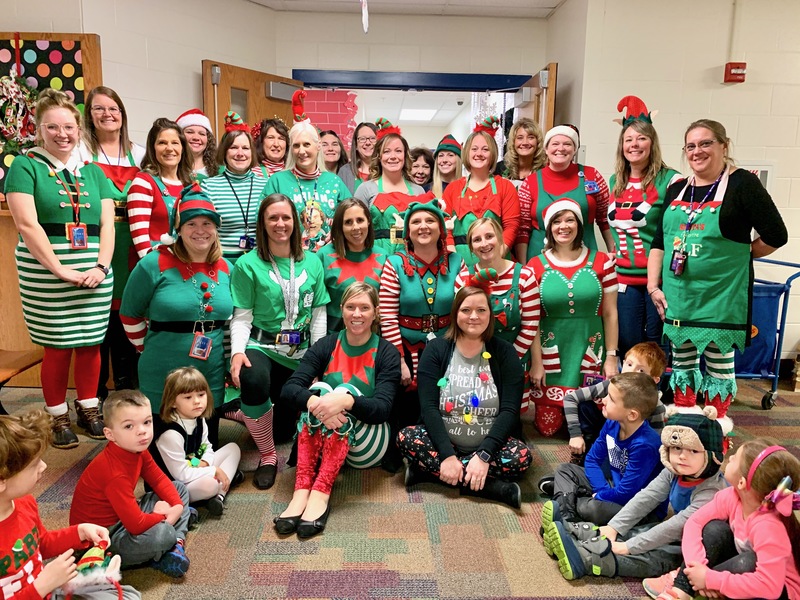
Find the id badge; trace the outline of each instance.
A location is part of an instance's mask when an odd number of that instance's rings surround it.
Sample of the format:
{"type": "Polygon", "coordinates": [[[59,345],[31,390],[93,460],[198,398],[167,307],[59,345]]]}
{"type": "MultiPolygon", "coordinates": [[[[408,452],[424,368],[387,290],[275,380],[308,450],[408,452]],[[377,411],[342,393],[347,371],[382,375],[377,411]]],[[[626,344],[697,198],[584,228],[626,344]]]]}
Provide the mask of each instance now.
{"type": "Polygon", "coordinates": [[[190,357],[201,360],[207,360],[210,354],[212,345],[212,341],[210,337],[206,336],[201,332],[196,332],[194,336],[189,354],[190,357]]]}
{"type": "Polygon", "coordinates": [[[586,387],[594,385],[603,381],[606,379],[604,376],[597,374],[583,374],[583,387],[586,387]]]}
{"type": "Polygon", "coordinates": [[[684,271],[688,255],[685,251],[676,248],[673,252],[671,261],[670,265],[670,269],[676,276],[680,276],[684,271]]]}
{"type": "Polygon", "coordinates": [[[76,224],[74,223],[65,223],[66,231],[66,237],[70,244],[71,249],[87,249],[88,245],[87,228],[85,224],[81,223],[76,224]]]}
{"type": "Polygon", "coordinates": [[[301,336],[301,332],[298,330],[281,330],[276,336],[276,344],[284,344],[292,346],[297,346],[302,342],[301,336]]]}
{"type": "Polygon", "coordinates": [[[432,333],[438,330],[438,324],[439,316],[436,314],[431,314],[427,315],[423,315],[421,319],[421,331],[424,333],[432,333]]]}
{"type": "Polygon", "coordinates": [[[244,235],[239,238],[238,245],[239,249],[248,250],[254,248],[255,244],[255,240],[250,236],[244,235]]]}
{"type": "Polygon", "coordinates": [[[585,183],[585,193],[590,194],[598,193],[599,189],[598,183],[592,180],[586,180],[585,183]]]}
{"type": "Polygon", "coordinates": [[[395,244],[403,244],[404,240],[402,236],[402,229],[397,227],[393,226],[389,228],[389,235],[390,243],[395,244]]]}

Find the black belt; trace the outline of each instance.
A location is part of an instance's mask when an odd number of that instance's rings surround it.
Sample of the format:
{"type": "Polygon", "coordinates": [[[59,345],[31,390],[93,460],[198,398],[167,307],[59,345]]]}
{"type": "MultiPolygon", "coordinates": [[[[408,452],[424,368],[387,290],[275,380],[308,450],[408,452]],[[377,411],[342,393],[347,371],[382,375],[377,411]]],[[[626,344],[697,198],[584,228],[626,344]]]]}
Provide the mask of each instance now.
{"type": "Polygon", "coordinates": [[[380,231],[375,231],[374,235],[374,239],[389,239],[390,237],[390,232],[387,230],[378,230],[380,231]]]}
{"type": "Polygon", "coordinates": [[[468,244],[466,235],[460,235],[458,236],[454,236],[454,244],[457,245],[466,245],[468,244]]]}
{"type": "MultiPolygon", "coordinates": [[[[276,339],[280,332],[273,332],[271,333],[252,325],[250,334],[250,338],[260,343],[269,344],[276,344],[276,339]]],[[[308,334],[304,331],[300,331],[300,343],[301,343],[308,339],[308,334]]]]}
{"type": "Polygon", "coordinates": [[[737,330],[746,331],[748,328],[746,324],[738,325],[722,323],[705,322],[701,322],[686,320],[680,320],[665,318],[664,323],[677,327],[692,327],[716,329],[737,330]]]}
{"type": "MultiPolygon", "coordinates": [[[[48,237],[53,237],[62,236],[67,240],[66,227],[66,223],[40,223],[40,225],[48,237]]],[[[100,229],[99,225],[93,224],[86,225],[87,231],[87,235],[96,237],[100,235],[100,229]]]]}
{"type": "Polygon", "coordinates": [[[209,331],[222,328],[226,322],[225,320],[200,320],[196,321],[150,321],[149,326],[149,330],[153,332],[190,333],[209,331]]]}

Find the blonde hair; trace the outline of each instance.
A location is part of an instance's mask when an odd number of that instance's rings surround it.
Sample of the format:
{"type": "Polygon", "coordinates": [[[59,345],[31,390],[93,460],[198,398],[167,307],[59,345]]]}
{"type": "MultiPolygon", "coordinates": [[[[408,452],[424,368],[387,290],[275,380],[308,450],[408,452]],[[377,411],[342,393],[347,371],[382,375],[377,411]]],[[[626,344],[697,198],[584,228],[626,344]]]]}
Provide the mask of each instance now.
{"type": "Polygon", "coordinates": [[[375,312],[375,318],[371,326],[371,332],[377,333],[380,323],[379,299],[377,289],[365,282],[355,282],[348,286],[343,294],[340,307],[343,307],[352,298],[363,293],[368,296],[375,312]]]}
{"type": "Polygon", "coordinates": [[[166,378],[162,395],[162,402],[159,415],[164,422],[170,422],[176,410],[176,402],[179,395],[201,391],[206,393],[207,399],[206,409],[200,416],[205,419],[209,418],[212,414],[214,409],[212,392],[206,379],[200,371],[193,367],[180,367],[171,371],[166,378]]]}
{"type": "Polygon", "coordinates": [[[108,427],[116,415],[116,412],[122,407],[128,406],[139,407],[146,407],[149,411],[151,406],[148,398],[143,393],[138,390],[130,390],[126,389],[112,392],[104,402],[102,406],[104,423],[108,427]]]}
{"type": "Polygon", "coordinates": [[[35,409],[18,416],[12,415],[0,416],[0,480],[8,480],[22,471],[36,459],[42,455],[50,443],[52,435],[52,420],[49,414],[41,409],[35,409]]]}
{"type": "Polygon", "coordinates": [[[457,154],[449,150],[444,150],[436,154],[434,167],[431,191],[436,199],[441,199],[443,193],[444,183],[438,164],[438,155],[444,152],[451,152],[454,156],[455,165],[454,165],[452,182],[462,177],[463,165],[461,157],[457,154]]]}
{"type": "Polygon", "coordinates": [[[42,125],[42,118],[47,111],[54,109],[63,108],[68,110],[74,117],[79,128],[83,131],[83,122],[81,113],[66,93],[50,88],[45,88],[39,95],[35,105],[34,118],[37,126],[36,131],[36,140],[38,145],[42,146],[43,141],[38,127],[42,125]]]}
{"type": "Polygon", "coordinates": [[[515,137],[521,128],[528,133],[535,136],[537,143],[536,149],[532,160],[531,171],[534,172],[544,167],[547,159],[545,153],[542,130],[536,122],[529,118],[523,117],[515,122],[510,129],[507,141],[504,162],[507,174],[503,174],[510,179],[520,179],[519,174],[519,155],[515,147],[515,137]]]}
{"type": "Polygon", "coordinates": [[[505,246],[503,239],[503,230],[501,224],[496,220],[490,217],[482,217],[477,219],[469,226],[466,237],[469,250],[474,254],[472,239],[473,232],[476,228],[488,223],[492,226],[496,236],[500,243],[505,246]]]}
{"type": "Polygon", "coordinates": [[[648,165],[641,178],[641,190],[645,192],[653,182],[661,170],[669,168],[663,160],[658,135],[652,123],[637,119],[622,129],[619,136],[615,164],[615,183],[613,191],[614,196],[621,197],[629,182],[631,171],[631,165],[624,155],[624,140],[626,133],[629,128],[651,140],[650,155],[648,165]]]}
{"type": "Polygon", "coordinates": [[[498,157],[498,149],[497,144],[493,136],[486,132],[482,131],[478,131],[470,134],[464,144],[462,151],[462,160],[464,168],[471,173],[471,165],[469,161],[469,151],[474,140],[479,136],[483,137],[486,140],[489,147],[489,163],[490,167],[489,170],[491,175],[498,157]]]}

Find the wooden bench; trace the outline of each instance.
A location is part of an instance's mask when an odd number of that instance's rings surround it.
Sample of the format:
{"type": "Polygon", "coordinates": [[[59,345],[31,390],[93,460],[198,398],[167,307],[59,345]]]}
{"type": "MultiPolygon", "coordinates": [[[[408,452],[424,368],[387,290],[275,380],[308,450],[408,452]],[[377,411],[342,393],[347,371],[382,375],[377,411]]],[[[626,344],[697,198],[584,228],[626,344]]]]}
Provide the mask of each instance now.
{"type": "MultiPolygon", "coordinates": [[[[0,350],[0,389],[13,377],[29,369],[42,362],[44,350],[40,346],[35,349],[31,350],[16,351],[0,350]]],[[[4,408],[0,401],[0,414],[8,414],[4,408]]]]}

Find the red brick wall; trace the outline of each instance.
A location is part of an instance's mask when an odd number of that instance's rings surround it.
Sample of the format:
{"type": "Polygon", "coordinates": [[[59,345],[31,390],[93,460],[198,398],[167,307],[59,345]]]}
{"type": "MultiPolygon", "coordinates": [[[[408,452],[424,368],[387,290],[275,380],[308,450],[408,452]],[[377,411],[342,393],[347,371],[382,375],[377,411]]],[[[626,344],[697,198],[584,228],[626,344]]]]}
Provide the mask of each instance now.
{"type": "Polygon", "coordinates": [[[314,126],[321,130],[335,130],[342,140],[345,147],[349,152],[352,137],[356,124],[354,120],[357,110],[355,94],[345,90],[320,90],[308,89],[304,104],[305,111],[314,126]]]}

